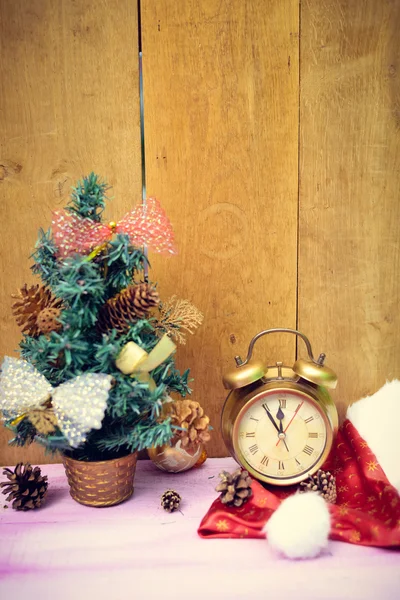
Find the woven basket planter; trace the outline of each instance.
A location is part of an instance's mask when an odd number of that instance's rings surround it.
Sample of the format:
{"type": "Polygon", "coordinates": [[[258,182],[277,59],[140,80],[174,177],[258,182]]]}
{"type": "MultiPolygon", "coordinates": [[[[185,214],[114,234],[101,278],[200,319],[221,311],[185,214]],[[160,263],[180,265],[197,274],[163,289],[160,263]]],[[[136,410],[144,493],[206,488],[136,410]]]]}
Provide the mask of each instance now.
{"type": "Polygon", "coordinates": [[[70,493],[73,499],[82,504],[94,507],[103,507],[110,506],[121,503],[127,499],[133,494],[134,486],[134,480],[137,458],[137,452],[124,457],[106,461],[90,462],[78,461],[65,456],[63,457],[63,461],[70,488],[70,493]]]}

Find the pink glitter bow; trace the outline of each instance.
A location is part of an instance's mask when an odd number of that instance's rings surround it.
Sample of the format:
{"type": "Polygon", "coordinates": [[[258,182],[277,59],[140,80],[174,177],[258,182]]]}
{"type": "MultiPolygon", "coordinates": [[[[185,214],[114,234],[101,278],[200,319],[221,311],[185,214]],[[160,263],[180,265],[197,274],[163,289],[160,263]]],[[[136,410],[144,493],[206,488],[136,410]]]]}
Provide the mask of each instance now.
{"type": "Polygon", "coordinates": [[[176,254],[173,229],[169,220],[157,199],[152,197],[147,199],[145,205],[139,205],[122,218],[118,223],[111,222],[107,225],[95,222],[88,218],[82,218],[72,212],[61,210],[53,212],[52,229],[54,242],[58,250],[57,254],[58,258],[64,258],[76,254],[87,254],[108,242],[112,237],[114,233],[123,233],[128,235],[132,245],[137,247],[146,246],[159,253],[165,253],[176,254]]]}

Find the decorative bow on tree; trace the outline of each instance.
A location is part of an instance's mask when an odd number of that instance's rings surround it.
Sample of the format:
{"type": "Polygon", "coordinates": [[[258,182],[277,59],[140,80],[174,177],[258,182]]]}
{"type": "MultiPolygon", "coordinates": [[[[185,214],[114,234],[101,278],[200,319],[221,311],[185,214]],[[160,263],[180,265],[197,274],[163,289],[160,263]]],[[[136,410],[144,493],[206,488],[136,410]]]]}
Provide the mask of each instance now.
{"type": "Polygon", "coordinates": [[[136,343],[132,341],[125,344],[117,358],[116,363],[117,368],[124,374],[128,374],[137,379],[138,381],[148,383],[150,389],[153,390],[157,387],[155,382],[149,373],[169,358],[176,351],[176,346],[166,333],[151,351],[152,352],[148,353],[136,343]]]}
{"type": "Polygon", "coordinates": [[[76,448],[86,440],[86,434],[93,429],[100,429],[107,405],[108,393],[112,384],[112,376],[99,373],[86,373],[78,376],[54,388],[40,372],[31,364],[23,360],[6,356],[3,361],[0,379],[0,408],[6,420],[14,419],[11,425],[15,425],[24,418],[28,418],[34,426],[47,420],[48,433],[58,426],[72,448],[76,448]],[[49,408],[51,398],[51,408],[49,408]]]}
{"type": "Polygon", "coordinates": [[[137,247],[146,246],[157,252],[162,253],[176,254],[176,249],[174,243],[174,234],[170,221],[156,198],[148,198],[146,204],[137,206],[117,223],[111,222],[107,225],[88,218],[82,218],[71,211],[61,210],[53,212],[52,229],[54,242],[58,250],[58,258],[64,258],[76,253],[81,254],[98,253],[107,243],[115,233],[127,234],[132,245],[137,247]]]}

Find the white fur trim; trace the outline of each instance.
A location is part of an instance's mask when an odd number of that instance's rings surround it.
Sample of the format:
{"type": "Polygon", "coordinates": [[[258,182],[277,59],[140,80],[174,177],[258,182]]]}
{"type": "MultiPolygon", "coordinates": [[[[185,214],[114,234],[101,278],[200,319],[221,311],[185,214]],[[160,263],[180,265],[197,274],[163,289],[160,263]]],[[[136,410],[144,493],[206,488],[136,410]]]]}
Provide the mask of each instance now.
{"type": "Polygon", "coordinates": [[[314,558],[327,546],[330,529],[330,514],[326,501],[316,493],[308,492],[303,494],[298,493],[285,499],[271,517],[264,528],[269,544],[276,550],[289,558],[314,558]]]}
{"type": "Polygon", "coordinates": [[[400,414],[400,381],[394,380],[387,383],[377,392],[371,396],[366,397],[358,401],[349,407],[346,416],[352,423],[362,438],[367,442],[369,447],[376,457],[391,484],[400,492],[400,434],[399,430],[400,414]]]}

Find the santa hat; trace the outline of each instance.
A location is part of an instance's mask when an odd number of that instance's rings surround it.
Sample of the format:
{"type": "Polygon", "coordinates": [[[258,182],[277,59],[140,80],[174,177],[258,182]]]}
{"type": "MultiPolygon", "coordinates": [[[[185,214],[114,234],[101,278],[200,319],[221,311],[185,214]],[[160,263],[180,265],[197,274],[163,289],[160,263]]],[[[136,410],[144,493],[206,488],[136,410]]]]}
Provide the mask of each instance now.
{"type": "Polygon", "coordinates": [[[317,556],[326,548],[329,539],[340,540],[355,544],[388,547],[400,546],[400,437],[397,430],[400,417],[400,380],[387,383],[374,395],[362,399],[349,407],[345,420],[339,431],[328,464],[324,466],[335,473],[338,495],[336,504],[329,504],[316,492],[298,493],[298,488],[289,491],[279,490],[270,491],[255,480],[252,485],[253,497],[243,508],[227,507],[217,498],[200,524],[199,533],[202,537],[240,537],[267,538],[269,544],[281,554],[290,558],[309,558],[317,556]]]}

